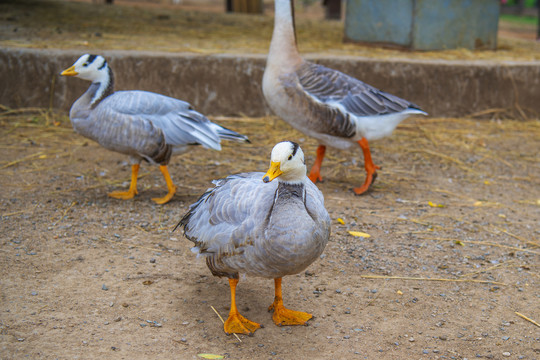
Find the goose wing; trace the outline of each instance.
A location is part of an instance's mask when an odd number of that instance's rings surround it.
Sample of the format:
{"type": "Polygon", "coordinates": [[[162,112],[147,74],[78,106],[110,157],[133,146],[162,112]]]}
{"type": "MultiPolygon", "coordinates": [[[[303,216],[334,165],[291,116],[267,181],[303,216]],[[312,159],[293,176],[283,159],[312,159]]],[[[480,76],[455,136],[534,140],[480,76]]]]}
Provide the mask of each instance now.
{"type": "Polygon", "coordinates": [[[259,172],[232,175],[226,178],[214,181],[215,187],[207,190],[190,208],[188,212],[177,225],[184,228],[184,233],[187,238],[194,242],[200,253],[231,254],[246,245],[253,244],[254,239],[263,235],[264,226],[271,211],[275,192],[277,188],[277,182],[264,183],[262,179],[265,173],[259,172]]]}
{"type": "Polygon", "coordinates": [[[147,128],[151,124],[162,131],[167,144],[177,146],[192,144],[200,144],[207,148],[220,150],[220,139],[215,129],[219,126],[211,122],[203,115],[194,110],[189,103],[159,94],[143,91],[118,91],[103,100],[98,108],[100,112],[99,116],[109,119],[114,119],[119,122],[126,121],[132,122],[137,118],[136,122],[140,128],[142,122],[147,128]]]}
{"type": "Polygon", "coordinates": [[[338,71],[313,63],[305,62],[296,72],[301,86],[306,93],[318,101],[331,107],[336,107],[340,110],[360,117],[365,116],[377,116],[402,112],[410,108],[420,110],[417,105],[393,95],[377,89],[359,80],[338,71]]]}

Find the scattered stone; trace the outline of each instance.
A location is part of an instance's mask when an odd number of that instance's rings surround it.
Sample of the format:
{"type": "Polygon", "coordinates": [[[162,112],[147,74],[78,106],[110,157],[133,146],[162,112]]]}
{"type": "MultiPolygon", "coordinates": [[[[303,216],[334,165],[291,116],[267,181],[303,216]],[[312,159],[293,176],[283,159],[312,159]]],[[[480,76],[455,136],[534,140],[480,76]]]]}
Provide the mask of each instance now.
{"type": "Polygon", "coordinates": [[[33,296],[37,296],[38,294],[38,292],[34,291],[32,291],[31,294],[33,296]]]}
{"type": "Polygon", "coordinates": [[[156,263],[156,259],[155,258],[151,258],[150,261],[150,263],[156,263]]]}
{"type": "Polygon", "coordinates": [[[113,320],[116,322],[118,322],[122,320],[122,318],[123,317],[119,316],[113,320]]]}
{"type": "Polygon", "coordinates": [[[501,354],[505,357],[510,357],[511,355],[511,353],[509,352],[504,352],[501,354]]]}
{"type": "Polygon", "coordinates": [[[443,341],[446,341],[447,340],[447,336],[443,335],[438,337],[440,338],[439,339],[443,341]]]}
{"type": "Polygon", "coordinates": [[[102,286],[102,290],[107,291],[110,289],[104,284],[102,286]]]}

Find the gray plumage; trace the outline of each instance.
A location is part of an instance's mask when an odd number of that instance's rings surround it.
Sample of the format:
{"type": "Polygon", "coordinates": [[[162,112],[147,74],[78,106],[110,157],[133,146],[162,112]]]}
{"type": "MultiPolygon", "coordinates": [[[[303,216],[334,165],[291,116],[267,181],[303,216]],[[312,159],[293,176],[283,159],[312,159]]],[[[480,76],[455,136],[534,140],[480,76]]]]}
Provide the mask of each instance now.
{"type": "Polygon", "coordinates": [[[83,55],[74,65],[78,77],[92,81],[92,85],[73,105],[70,111],[70,118],[76,132],[97,142],[107,149],[128,155],[137,160],[145,159],[150,162],[166,165],[173,153],[183,153],[194,145],[201,145],[206,148],[217,150],[221,149],[220,143],[221,139],[233,140],[247,142],[247,137],[213,123],[203,115],[194,110],[189,103],[159,94],[143,91],[122,91],[114,92],[113,87],[114,82],[111,70],[102,56],[83,55]],[[82,74],[86,69],[89,74],[82,74]]]}
{"type": "MultiPolygon", "coordinates": [[[[214,182],[215,186],[202,195],[198,201],[191,206],[188,212],[177,225],[183,227],[185,236],[195,243],[195,251],[206,257],[207,264],[214,275],[237,278],[239,273],[268,278],[277,278],[298,273],[318,258],[325,248],[330,232],[330,218],[324,206],[323,195],[311,181],[307,180],[302,150],[298,148],[298,154],[294,148],[284,156],[285,161],[300,157],[302,179],[295,181],[276,181],[263,183],[263,173],[257,172],[234,175],[214,182]]],[[[285,174],[285,166],[282,161],[282,168],[285,174]]]]}

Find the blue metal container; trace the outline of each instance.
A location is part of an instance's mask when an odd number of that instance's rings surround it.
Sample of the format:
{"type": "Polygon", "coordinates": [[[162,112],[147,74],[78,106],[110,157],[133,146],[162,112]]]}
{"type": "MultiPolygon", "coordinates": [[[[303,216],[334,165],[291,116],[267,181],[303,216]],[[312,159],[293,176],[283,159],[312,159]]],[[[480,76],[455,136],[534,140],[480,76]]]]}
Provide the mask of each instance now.
{"type": "Polygon", "coordinates": [[[349,41],[388,45],[408,48],[416,50],[438,50],[459,48],[476,49],[496,49],[499,12],[499,0],[347,0],[345,23],[345,40],[349,41]]]}

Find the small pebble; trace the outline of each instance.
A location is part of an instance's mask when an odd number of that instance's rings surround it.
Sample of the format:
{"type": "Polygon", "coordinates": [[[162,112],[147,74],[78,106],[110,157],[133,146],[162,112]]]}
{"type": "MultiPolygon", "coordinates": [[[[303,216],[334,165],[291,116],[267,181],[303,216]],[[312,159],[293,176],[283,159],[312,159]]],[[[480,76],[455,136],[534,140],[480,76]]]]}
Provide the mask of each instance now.
{"type": "Polygon", "coordinates": [[[423,350],[423,354],[429,354],[429,350],[423,350]]]}
{"type": "Polygon", "coordinates": [[[102,290],[106,291],[110,290],[108,288],[104,283],[102,286],[102,290]]]}
{"type": "Polygon", "coordinates": [[[408,342],[409,341],[410,342],[414,342],[415,340],[413,337],[409,338],[408,342]]]}
{"type": "Polygon", "coordinates": [[[441,335],[443,336],[439,336],[439,339],[445,341],[447,340],[447,336],[441,335]]]}
{"type": "Polygon", "coordinates": [[[347,335],[342,338],[346,339],[350,339],[350,337],[351,336],[347,335]]]}
{"type": "Polygon", "coordinates": [[[24,341],[26,339],[24,338],[18,338],[17,340],[20,342],[24,341]]]}
{"type": "Polygon", "coordinates": [[[506,341],[509,340],[510,337],[508,336],[504,336],[503,335],[502,340],[506,341]]]}
{"type": "Polygon", "coordinates": [[[32,291],[31,294],[33,296],[35,296],[39,294],[35,291],[32,291]]]}
{"type": "Polygon", "coordinates": [[[151,258],[150,261],[150,263],[156,263],[156,259],[155,258],[151,258]]]}
{"type": "Polygon", "coordinates": [[[504,352],[501,354],[505,357],[510,357],[511,355],[511,353],[509,352],[504,352]]]}
{"type": "Polygon", "coordinates": [[[258,347],[264,347],[264,344],[258,344],[258,347]]]}

